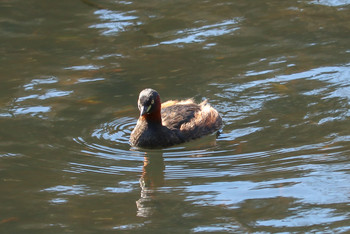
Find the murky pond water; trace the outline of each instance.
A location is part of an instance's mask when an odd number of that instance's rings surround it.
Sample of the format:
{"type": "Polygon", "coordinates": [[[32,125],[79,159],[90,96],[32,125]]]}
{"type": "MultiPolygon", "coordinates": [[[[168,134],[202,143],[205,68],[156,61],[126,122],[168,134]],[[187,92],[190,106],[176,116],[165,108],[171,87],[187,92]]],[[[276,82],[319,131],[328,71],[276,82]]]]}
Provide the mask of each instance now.
{"type": "Polygon", "coordinates": [[[50,1],[36,0],[30,1],[6,0],[0,2],[0,176],[0,233],[88,233],[109,232],[145,233],[296,232],[346,232],[350,231],[350,32],[350,0],[252,1],[132,1],[100,0],[50,1]],[[219,137],[210,136],[182,145],[166,149],[145,151],[129,147],[128,139],[138,116],[136,103],[139,91],[150,86],[160,93],[162,100],[193,98],[198,101],[206,98],[220,112],[224,120],[224,126],[219,137]]]}

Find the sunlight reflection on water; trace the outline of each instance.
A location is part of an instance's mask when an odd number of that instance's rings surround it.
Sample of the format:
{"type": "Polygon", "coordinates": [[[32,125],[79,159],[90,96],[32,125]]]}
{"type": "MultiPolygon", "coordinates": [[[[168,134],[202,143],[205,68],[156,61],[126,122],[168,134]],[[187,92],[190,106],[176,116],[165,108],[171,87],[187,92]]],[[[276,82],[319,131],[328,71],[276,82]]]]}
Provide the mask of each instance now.
{"type": "Polygon", "coordinates": [[[32,107],[19,107],[14,109],[13,112],[14,115],[19,115],[24,114],[22,115],[28,114],[35,115],[41,113],[49,112],[51,109],[51,107],[43,106],[34,106],[32,107]]]}
{"type": "Polygon", "coordinates": [[[257,225],[262,226],[270,226],[283,228],[284,227],[300,227],[311,226],[319,224],[327,224],[339,221],[346,219],[346,216],[337,214],[336,210],[334,209],[326,209],[316,208],[308,211],[300,212],[296,215],[291,216],[283,219],[257,221],[257,225]]]}
{"type": "MultiPolygon", "coordinates": [[[[276,179],[272,181],[257,182],[247,181],[223,182],[216,182],[204,185],[192,186],[188,188],[188,192],[193,194],[193,196],[189,196],[188,199],[203,205],[207,204],[216,205],[224,204],[228,206],[236,207],[240,203],[247,199],[263,199],[272,198],[280,196],[287,197],[291,197],[299,202],[307,203],[311,203],[319,205],[324,205],[332,203],[346,203],[350,200],[349,195],[350,189],[343,183],[349,179],[349,175],[340,172],[335,175],[337,183],[328,180],[328,172],[332,170],[326,166],[321,167],[326,171],[322,174],[317,171],[308,173],[305,174],[303,178],[280,179],[281,180],[276,179]],[[340,193],[337,191],[344,191],[344,193],[340,193]],[[207,195],[198,195],[203,193],[207,195]]],[[[291,171],[300,170],[308,170],[308,168],[295,167],[290,169],[291,171]]],[[[321,166],[311,165],[308,167],[313,170],[320,169],[321,166]]],[[[282,170],[286,171],[287,167],[282,170]]]]}
{"type": "Polygon", "coordinates": [[[107,22],[96,24],[89,27],[91,28],[104,29],[103,35],[107,35],[114,34],[125,30],[127,28],[126,27],[134,25],[134,21],[139,18],[138,17],[130,15],[134,12],[120,12],[102,9],[103,10],[97,10],[94,14],[98,15],[101,20],[107,22]]]}
{"type": "MultiPolygon", "coordinates": [[[[204,42],[207,38],[221,36],[232,33],[233,32],[239,29],[236,25],[242,20],[238,18],[237,19],[229,20],[215,24],[211,25],[207,25],[197,28],[195,28],[177,31],[174,36],[178,37],[178,38],[171,40],[167,41],[163,41],[159,43],[154,45],[150,45],[151,47],[153,46],[157,46],[162,44],[167,45],[165,44],[170,44],[193,43],[197,43],[204,42]]],[[[210,46],[214,46],[216,44],[211,43],[210,46]]]]}
{"type": "Polygon", "coordinates": [[[345,6],[350,4],[350,1],[348,0],[314,0],[316,1],[311,1],[312,4],[319,4],[329,6],[345,6]]]}

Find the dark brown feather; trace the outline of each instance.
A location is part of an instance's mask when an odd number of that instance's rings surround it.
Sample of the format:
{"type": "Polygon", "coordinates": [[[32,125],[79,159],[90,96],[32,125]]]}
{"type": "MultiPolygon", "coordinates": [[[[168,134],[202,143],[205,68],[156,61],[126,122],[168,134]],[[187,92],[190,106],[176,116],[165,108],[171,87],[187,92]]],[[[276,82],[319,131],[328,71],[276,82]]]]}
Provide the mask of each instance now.
{"type": "Polygon", "coordinates": [[[200,107],[196,104],[192,103],[193,104],[175,105],[170,106],[162,109],[161,112],[162,121],[163,125],[171,129],[180,129],[181,125],[185,123],[189,122],[195,117],[195,113],[199,111],[200,111],[200,107]]]}

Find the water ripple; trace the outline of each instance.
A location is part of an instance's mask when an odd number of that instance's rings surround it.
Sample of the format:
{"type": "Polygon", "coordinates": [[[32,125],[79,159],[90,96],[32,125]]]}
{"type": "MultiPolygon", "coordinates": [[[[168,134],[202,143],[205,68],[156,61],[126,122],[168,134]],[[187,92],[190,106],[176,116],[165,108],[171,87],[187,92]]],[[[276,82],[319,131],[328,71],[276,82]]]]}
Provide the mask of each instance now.
{"type": "Polygon", "coordinates": [[[32,79],[28,84],[23,85],[25,91],[26,90],[31,90],[38,86],[39,85],[50,84],[54,84],[58,82],[58,81],[57,77],[51,76],[49,77],[44,77],[36,79],[32,79]]]}
{"type": "Polygon", "coordinates": [[[69,70],[81,71],[92,70],[97,70],[103,67],[104,66],[99,66],[91,64],[86,65],[74,66],[64,68],[64,69],[69,70]]]}
{"type": "Polygon", "coordinates": [[[115,142],[119,144],[128,144],[128,137],[131,133],[132,130],[136,123],[136,122],[134,118],[126,117],[123,118],[119,118],[112,121],[104,124],[99,127],[101,128],[96,129],[91,133],[92,137],[96,137],[97,139],[115,142]]]}
{"type": "Polygon", "coordinates": [[[329,6],[333,6],[336,7],[349,5],[350,3],[350,1],[348,0],[315,0],[317,1],[312,1],[309,3],[314,4],[329,6]]]}
{"type": "Polygon", "coordinates": [[[203,42],[207,38],[215,36],[220,36],[231,33],[239,29],[236,25],[241,19],[239,18],[238,18],[230,20],[226,20],[222,22],[210,25],[207,25],[197,28],[188,29],[179,31],[176,33],[180,38],[168,41],[164,41],[159,44],[171,44],[188,43],[192,43],[203,42]],[[183,36],[185,37],[180,37],[183,36]]]}
{"type": "Polygon", "coordinates": [[[35,94],[31,94],[27,96],[21,97],[20,97],[15,101],[19,102],[22,102],[26,100],[31,99],[45,100],[45,99],[61,97],[70,95],[74,91],[63,91],[55,89],[50,89],[46,91],[47,92],[41,95],[35,94]]]}
{"type": "MultiPolygon", "coordinates": [[[[206,41],[208,38],[221,36],[224,35],[229,34],[239,29],[240,28],[236,25],[243,19],[239,18],[232,19],[210,25],[206,25],[201,27],[195,28],[186,29],[177,31],[174,35],[175,39],[165,40],[159,43],[151,45],[145,47],[152,47],[162,45],[166,45],[173,44],[171,45],[182,44],[187,44],[200,43],[206,41]]],[[[215,43],[209,43],[206,48],[215,45],[215,43]]]]}
{"type": "Polygon", "coordinates": [[[16,96],[8,106],[1,111],[4,113],[0,113],[0,117],[10,117],[22,115],[28,115],[34,117],[47,118],[47,114],[53,110],[53,106],[52,104],[58,98],[70,96],[74,92],[71,90],[61,90],[57,86],[59,79],[53,76],[45,77],[32,79],[20,87],[19,88],[16,96]]]}
{"type": "Polygon", "coordinates": [[[109,35],[118,33],[125,30],[126,27],[134,25],[134,22],[138,17],[131,15],[134,12],[121,12],[109,10],[102,9],[100,10],[95,11],[95,14],[98,15],[101,20],[106,22],[93,25],[90,26],[90,28],[104,29],[103,34],[105,35],[109,35]]]}

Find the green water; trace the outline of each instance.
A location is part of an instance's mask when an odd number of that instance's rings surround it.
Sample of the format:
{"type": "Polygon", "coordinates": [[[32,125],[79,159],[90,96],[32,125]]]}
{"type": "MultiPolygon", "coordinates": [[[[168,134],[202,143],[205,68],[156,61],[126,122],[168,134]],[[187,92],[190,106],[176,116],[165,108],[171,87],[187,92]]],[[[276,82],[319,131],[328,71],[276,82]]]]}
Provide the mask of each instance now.
{"type": "Polygon", "coordinates": [[[221,1],[121,1],[101,0],[49,1],[37,0],[29,1],[7,0],[0,3],[0,233],[207,233],[261,233],[294,232],[346,233],[350,230],[349,209],[350,95],[350,0],[293,1],[221,1]],[[167,149],[146,151],[129,147],[128,138],[138,118],[137,98],[140,91],[148,87],[156,89],[164,100],[194,98],[197,102],[206,99],[222,114],[224,126],[219,137],[211,136],[167,149]]]}

